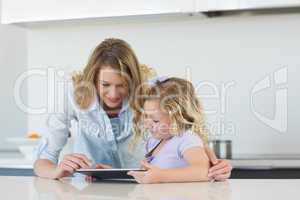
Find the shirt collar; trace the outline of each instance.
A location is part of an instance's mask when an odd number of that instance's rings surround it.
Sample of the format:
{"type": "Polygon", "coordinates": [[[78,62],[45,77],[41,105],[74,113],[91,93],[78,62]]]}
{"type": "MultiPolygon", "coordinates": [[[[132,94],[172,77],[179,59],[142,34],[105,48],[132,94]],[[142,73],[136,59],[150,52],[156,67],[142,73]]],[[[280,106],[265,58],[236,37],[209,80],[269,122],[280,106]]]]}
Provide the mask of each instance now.
{"type": "MultiPolygon", "coordinates": [[[[103,108],[100,104],[98,96],[97,95],[93,102],[91,106],[87,109],[87,112],[92,112],[96,110],[100,109],[101,112],[105,112],[103,108]]],[[[129,108],[130,110],[130,105],[128,99],[126,99],[128,98],[124,99],[122,103],[122,107],[119,114],[120,114],[128,110],[129,108]]]]}

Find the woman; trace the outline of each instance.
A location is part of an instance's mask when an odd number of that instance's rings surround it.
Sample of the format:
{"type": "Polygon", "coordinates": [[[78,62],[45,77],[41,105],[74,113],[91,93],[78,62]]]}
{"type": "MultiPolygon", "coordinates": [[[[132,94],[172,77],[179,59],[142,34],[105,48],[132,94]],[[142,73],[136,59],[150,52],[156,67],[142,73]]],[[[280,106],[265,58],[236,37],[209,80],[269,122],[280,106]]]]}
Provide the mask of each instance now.
{"type": "MultiPolygon", "coordinates": [[[[138,145],[130,151],[128,147],[132,138],[132,127],[137,125],[137,121],[132,121],[133,116],[139,114],[140,111],[138,107],[139,95],[142,95],[143,90],[139,88],[147,78],[147,73],[143,73],[137,58],[130,46],[125,41],[118,39],[106,39],[95,48],[82,74],[73,75],[73,85],[68,92],[67,106],[64,113],[55,113],[50,115],[48,121],[49,135],[43,141],[38,150],[37,159],[34,165],[34,169],[36,174],[41,177],[56,179],[72,175],[78,168],[89,168],[93,167],[100,168],[114,167],[115,168],[127,168],[139,166],[139,162],[143,159],[144,146],[143,141],[139,141],[138,145]],[[58,163],[59,154],[66,143],[70,133],[71,121],[77,130],[71,136],[75,138],[74,145],[74,153],[65,155],[61,162],[58,163]]],[[[225,160],[216,160],[214,153],[207,149],[207,153],[213,166],[210,170],[209,176],[217,180],[224,180],[230,177],[231,165],[225,160]]]]}

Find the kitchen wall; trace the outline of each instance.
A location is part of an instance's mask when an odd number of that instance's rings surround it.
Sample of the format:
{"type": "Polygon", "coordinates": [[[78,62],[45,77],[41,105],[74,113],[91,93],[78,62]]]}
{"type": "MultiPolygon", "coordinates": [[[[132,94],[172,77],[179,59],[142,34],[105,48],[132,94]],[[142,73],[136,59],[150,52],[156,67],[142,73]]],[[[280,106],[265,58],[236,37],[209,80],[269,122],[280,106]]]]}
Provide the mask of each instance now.
{"type": "MultiPolygon", "coordinates": [[[[12,137],[24,135],[27,133],[27,121],[26,114],[19,109],[16,105],[14,98],[14,89],[15,81],[20,74],[27,70],[27,50],[26,29],[9,25],[0,25],[0,65],[1,69],[0,88],[1,107],[0,124],[0,150],[5,149],[10,149],[14,147],[5,141],[7,137],[12,137]]],[[[26,104],[26,95],[27,91],[26,84],[23,84],[20,91],[20,96],[26,104]]],[[[0,2],[0,13],[1,11],[1,0],[0,2]]]]}
{"type": "MultiPolygon", "coordinates": [[[[112,37],[122,38],[130,43],[135,50],[141,62],[155,67],[159,74],[185,77],[187,73],[197,87],[207,112],[208,123],[211,130],[217,138],[233,140],[234,154],[300,154],[299,142],[300,138],[299,112],[300,102],[299,92],[300,86],[298,78],[300,63],[299,55],[300,49],[300,14],[271,14],[254,16],[248,15],[205,18],[198,16],[151,17],[115,19],[74,21],[64,22],[52,22],[45,24],[33,24],[28,27],[28,67],[37,75],[30,77],[28,85],[28,102],[31,107],[47,109],[35,109],[31,112],[51,112],[56,109],[58,100],[61,93],[52,82],[47,82],[47,77],[56,77],[56,82],[64,83],[60,80],[64,73],[83,68],[93,48],[105,38],[112,37]],[[251,107],[251,96],[253,100],[251,107]]],[[[28,120],[28,131],[34,131],[46,134],[45,121],[47,114],[30,114],[28,120]]]]}

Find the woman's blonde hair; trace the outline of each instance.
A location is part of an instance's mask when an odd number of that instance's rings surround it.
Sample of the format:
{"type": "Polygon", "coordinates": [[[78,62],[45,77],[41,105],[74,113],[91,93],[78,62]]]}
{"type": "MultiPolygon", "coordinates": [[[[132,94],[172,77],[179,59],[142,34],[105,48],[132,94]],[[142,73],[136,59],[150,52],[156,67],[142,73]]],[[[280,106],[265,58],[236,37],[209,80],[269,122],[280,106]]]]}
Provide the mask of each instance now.
{"type": "MultiPolygon", "coordinates": [[[[171,128],[172,134],[178,135],[184,131],[190,130],[200,136],[206,145],[208,142],[208,135],[207,130],[205,124],[204,113],[203,108],[197,96],[194,88],[191,82],[184,79],[172,77],[162,81],[156,81],[156,83],[148,88],[145,92],[141,101],[140,100],[141,105],[138,107],[142,108],[146,100],[159,100],[161,109],[168,114],[171,120],[171,128]]],[[[133,144],[141,138],[146,131],[143,126],[144,123],[143,120],[144,117],[142,111],[141,114],[134,116],[139,119],[139,126],[136,127],[133,144]]]]}
{"type": "MultiPolygon", "coordinates": [[[[138,87],[153,73],[146,65],[140,65],[136,56],[130,45],[121,39],[110,38],[106,39],[98,45],[92,53],[89,59],[87,64],[82,72],[77,73],[73,74],[72,78],[74,87],[74,99],[78,106],[82,109],[86,109],[90,107],[95,100],[97,96],[96,89],[97,80],[99,72],[104,66],[109,66],[114,69],[121,72],[121,76],[125,78],[129,87],[129,103],[135,114],[137,110],[135,106],[139,104],[138,92],[136,92],[138,87]]],[[[143,89],[137,90],[142,94],[143,89]]]]}

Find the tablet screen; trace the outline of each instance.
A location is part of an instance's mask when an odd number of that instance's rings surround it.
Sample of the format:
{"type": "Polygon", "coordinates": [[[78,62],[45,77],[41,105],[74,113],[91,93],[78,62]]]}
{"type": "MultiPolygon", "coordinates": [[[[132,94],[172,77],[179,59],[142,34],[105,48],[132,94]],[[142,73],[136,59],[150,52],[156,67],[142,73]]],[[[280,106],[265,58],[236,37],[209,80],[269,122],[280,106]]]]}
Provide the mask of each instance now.
{"type": "Polygon", "coordinates": [[[80,173],[97,178],[98,179],[133,179],[133,177],[126,174],[130,171],[146,171],[143,169],[130,168],[126,169],[117,169],[111,168],[113,169],[78,169],[76,172],[80,173]]]}

